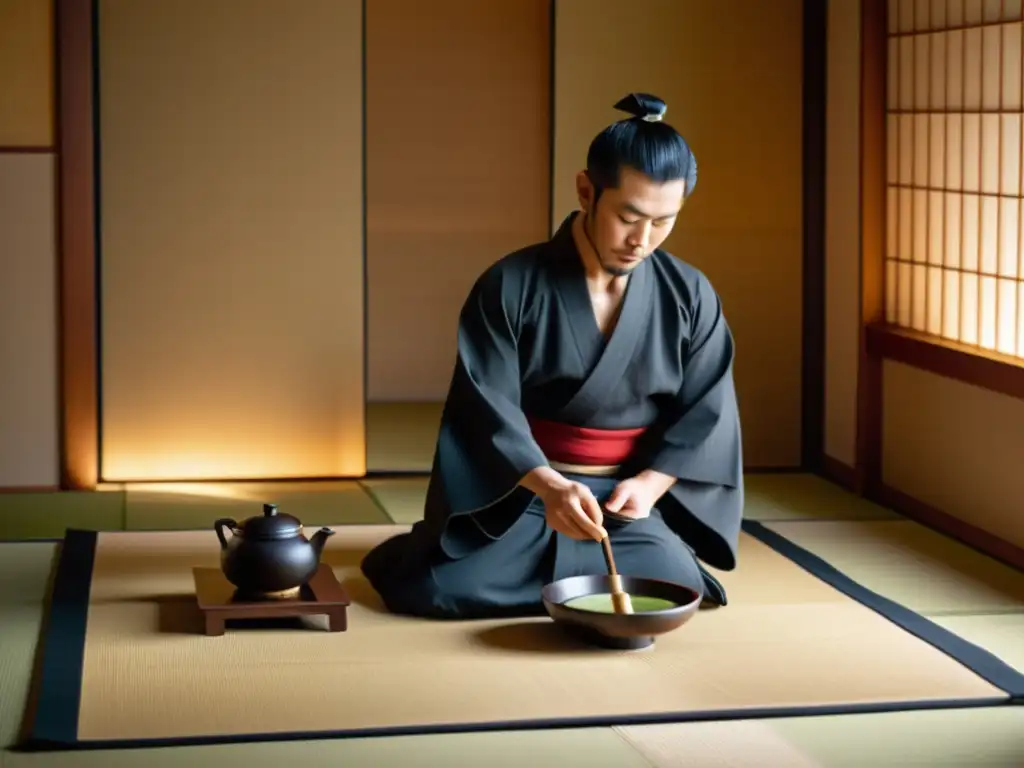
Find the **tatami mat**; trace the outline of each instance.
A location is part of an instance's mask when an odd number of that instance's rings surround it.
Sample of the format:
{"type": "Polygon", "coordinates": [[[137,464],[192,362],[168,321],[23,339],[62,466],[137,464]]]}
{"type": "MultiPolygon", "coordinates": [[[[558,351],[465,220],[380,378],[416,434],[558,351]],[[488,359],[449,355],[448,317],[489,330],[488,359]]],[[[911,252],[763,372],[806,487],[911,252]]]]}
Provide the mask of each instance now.
{"type": "Polygon", "coordinates": [[[617,731],[656,768],[677,768],[681,766],[708,768],[815,768],[820,764],[812,760],[797,746],[776,732],[771,721],[750,721],[616,727],[617,731]]]}
{"type": "MultiPolygon", "coordinates": [[[[43,613],[43,602],[58,545],[51,543],[7,543],[0,545],[0,750],[14,742],[22,720],[32,667],[34,650],[38,639],[43,613]]],[[[0,751],[0,766],[6,766],[4,751],[0,751]]]]}
{"type": "MultiPolygon", "coordinates": [[[[736,723],[702,723],[659,726],[632,726],[617,729],[658,768],[692,765],[710,768],[749,766],[778,766],[788,768],[823,766],[845,768],[913,766],[961,768],[978,766],[1008,768],[1024,767],[1024,706],[995,709],[971,709],[792,718],[736,723]],[[681,754],[694,762],[681,762],[681,754]]],[[[1019,669],[1024,668],[1024,614],[938,617],[935,622],[994,654],[1019,669]]]]}
{"type": "MultiPolygon", "coordinates": [[[[35,647],[39,636],[43,612],[38,607],[24,604],[0,605],[0,619],[3,623],[0,632],[0,750],[5,750],[17,741],[23,718],[30,684],[35,647]]],[[[4,751],[0,751],[0,766],[6,767],[12,757],[4,751]]]]}
{"type": "Polygon", "coordinates": [[[367,468],[369,472],[430,472],[443,405],[442,403],[368,403],[366,409],[367,431],[367,468]]]}
{"type": "MultiPolygon", "coordinates": [[[[1024,764],[1024,707],[1005,707],[997,709],[926,711],[781,720],[772,722],[772,729],[819,766],[830,768],[989,768],[1021,768],[1024,764]]],[[[771,765],[771,763],[733,763],[733,765],[771,765]]]]}
{"type": "Polygon", "coordinates": [[[816,475],[800,473],[748,473],[745,477],[745,517],[760,521],[807,520],[893,520],[902,518],[892,511],[872,503],[816,475]]]}
{"type": "MultiPolygon", "coordinates": [[[[19,542],[0,544],[0,606],[19,605],[39,606],[45,597],[51,575],[55,565],[55,557],[59,550],[59,544],[54,542],[19,542]]],[[[0,628],[5,625],[0,621],[0,628]]]]}
{"type": "Polygon", "coordinates": [[[60,538],[68,526],[100,530],[120,530],[123,524],[124,516],[125,494],[118,486],[110,490],[100,490],[92,492],[26,492],[0,493],[0,540],[47,538],[60,538]]]}
{"type": "Polygon", "coordinates": [[[1024,670],[1024,613],[944,616],[932,618],[936,623],[956,633],[970,642],[985,648],[1019,670],[1024,670]]]}
{"type": "Polygon", "coordinates": [[[957,710],[795,718],[777,720],[628,727],[617,729],[656,768],[678,768],[683,765],[704,768],[898,768],[1020,768],[1024,763],[1024,707],[995,710],[957,710]]]}
{"type": "MultiPolygon", "coordinates": [[[[1024,766],[1024,708],[991,709],[858,715],[635,727],[423,736],[44,754],[0,753],[0,768],[109,768],[219,765],[236,759],[256,768],[299,762],[304,766],[470,766],[571,765],[673,768],[680,766],[874,766],[1024,766]]],[[[765,522],[830,561],[867,586],[923,612],[940,614],[935,621],[1019,667],[1024,666],[1024,614],[955,615],[959,612],[1011,611],[1020,609],[1020,576],[911,522],[878,523],[901,518],[814,476],[787,473],[747,475],[747,517],[765,522]]],[[[97,493],[24,493],[0,495],[0,539],[60,537],[68,526],[106,530],[129,528],[207,528],[216,517],[256,514],[263,500],[273,501],[311,525],[383,522],[382,506],[398,524],[421,518],[425,477],[365,481],[369,494],[358,492],[354,483],[279,486],[263,483],[217,489],[134,487],[130,495],[116,487],[97,493]]],[[[12,744],[21,723],[43,611],[42,602],[56,545],[0,543],[0,746],[12,744]]],[[[392,404],[368,406],[368,470],[380,472],[427,472],[430,468],[440,411],[439,404],[392,404]]]]}
{"type": "Polygon", "coordinates": [[[0,666],[0,768],[135,768],[142,765],[152,768],[172,768],[225,765],[237,761],[251,768],[276,768],[287,763],[312,768],[334,768],[339,765],[370,766],[385,768],[476,768],[486,763],[503,768],[516,768],[531,763],[543,766],[565,766],[578,762],[594,768],[644,768],[650,764],[611,729],[575,729],[508,733],[450,734],[424,736],[191,747],[40,754],[13,753],[5,750],[16,740],[28,693],[34,652],[42,619],[42,605],[13,600],[7,588],[14,583],[28,587],[32,594],[41,594],[46,581],[45,575],[29,587],[30,579],[8,580],[14,574],[16,562],[34,561],[26,573],[36,574],[47,569],[54,545],[8,545],[0,546],[0,666]],[[23,549],[12,557],[13,547],[35,547],[34,551],[23,549]]]}
{"type": "Polygon", "coordinates": [[[428,481],[427,477],[410,477],[406,478],[372,479],[362,481],[363,486],[375,499],[379,505],[394,522],[402,524],[411,524],[423,518],[428,481]]]}
{"type": "Polygon", "coordinates": [[[41,755],[25,754],[0,755],[1,768],[139,768],[213,768],[237,762],[249,768],[279,768],[285,764],[305,768],[453,768],[521,768],[533,764],[543,768],[564,768],[577,765],[593,768],[650,768],[650,763],[611,729],[587,729],[438,735],[233,745],[109,751],[105,750],[41,755]]]}
{"type": "Polygon", "coordinates": [[[929,615],[1024,611],[1024,573],[1012,569],[957,542],[912,521],[817,521],[813,522],[772,522],[770,528],[823,558],[861,584],[913,610],[929,615]]]}
{"type": "Polygon", "coordinates": [[[145,765],[151,768],[224,765],[237,760],[252,768],[274,768],[292,762],[311,767],[347,765],[389,768],[443,768],[489,764],[509,768],[532,763],[543,766],[563,766],[578,762],[598,768],[643,768],[649,764],[611,729],[574,729],[507,733],[451,734],[422,736],[150,749],[38,754],[12,753],[6,749],[16,741],[28,695],[34,654],[43,616],[43,601],[57,545],[50,543],[0,544],[0,739],[0,768],[127,768],[145,765]]]}
{"type": "MultiPolygon", "coordinates": [[[[306,766],[335,766],[340,764],[406,767],[479,766],[485,761],[498,766],[517,766],[529,762],[545,767],[571,765],[674,768],[681,766],[858,766],[1000,766],[1020,768],[1024,763],[1024,708],[799,718],[728,723],[724,736],[721,723],[630,727],[617,736],[610,728],[427,736],[67,753],[23,754],[0,751],[2,768],[109,768],[221,765],[236,759],[256,768],[272,768],[290,760],[306,766]],[[761,745],[752,762],[749,745],[761,745]]],[[[56,544],[0,544],[0,711],[0,747],[11,744],[20,726],[42,614],[42,601],[56,544]]],[[[985,616],[942,616],[935,621],[1019,666],[1024,662],[1024,616],[1014,614],[985,616]]]]}
{"type": "Polygon", "coordinates": [[[126,530],[162,530],[212,528],[214,520],[220,517],[232,517],[238,520],[262,513],[263,503],[277,504],[280,512],[294,515],[307,525],[366,524],[388,522],[387,516],[356,481],[336,482],[296,482],[220,483],[130,484],[126,486],[126,530]]]}
{"type": "Polygon", "coordinates": [[[741,557],[748,566],[721,576],[731,598],[729,610],[705,613],[679,631],[660,636],[652,653],[600,659],[608,654],[573,642],[545,619],[511,622],[426,622],[388,614],[357,573],[362,553],[404,527],[352,526],[326,546],[324,557],[353,594],[348,633],[332,637],[316,631],[234,630],[212,640],[196,633],[203,623],[194,606],[191,566],[217,567],[217,545],[203,532],[76,534],[65,542],[60,575],[65,610],[50,624],[45,678],[35,739],[63,744],[114,741],[211,739],[231,742],[262,734],[450,729],[473,730],[485,724],[629,722],[641,717],[729,715],[814,709],[891,708],[928,701],[996,704],[1023,690],[1020,677],[993,664],[948,656],[943,639],[929,637],[926,625],[910,632],[828,585],[749,532],[741,539],[741,557]],[[65,692],[81,680],[81,699],[69,708],[65,692]],[[52,645],[59,640],[83,651],[52,645]]]}
{"type": "Polygon", "coordinates": [[[678,768],[683,765],[704,768],[890,768],[914,766],[921,768],[1020,768],[1024,763],[1024,707],[995,710],[957,710],[798,718],[730,723],[711,723],[629,727],[617,729],[656,768],[678,768]]]}

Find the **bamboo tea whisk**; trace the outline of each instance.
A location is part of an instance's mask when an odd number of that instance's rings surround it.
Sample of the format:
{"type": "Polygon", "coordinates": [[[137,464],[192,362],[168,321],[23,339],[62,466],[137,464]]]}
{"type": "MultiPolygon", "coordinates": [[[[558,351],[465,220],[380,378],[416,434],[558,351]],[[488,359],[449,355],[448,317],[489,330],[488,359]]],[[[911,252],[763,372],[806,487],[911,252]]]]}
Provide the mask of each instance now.
{"type": "Polygon", "coordinates": [[[611,599],[615,613],[624,614],[630,614],[634,613],[630,597],[622,588],[621,578],[617,572],[611,547],[610,537],[605,536],[601,542],[610,578],[611,592],[611,599]]]}

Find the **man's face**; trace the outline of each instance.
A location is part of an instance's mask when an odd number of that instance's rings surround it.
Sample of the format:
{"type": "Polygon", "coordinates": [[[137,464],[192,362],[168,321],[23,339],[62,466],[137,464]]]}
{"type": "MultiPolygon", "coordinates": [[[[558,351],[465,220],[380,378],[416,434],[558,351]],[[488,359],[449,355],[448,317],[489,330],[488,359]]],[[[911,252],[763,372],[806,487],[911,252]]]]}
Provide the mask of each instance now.
{"type": "Polygon", "coordinates": [[[594,200],[594,189],[585,171],[577,176],[577,189],[581,206],[587,213],[586,229],[596,250],[603,269],[610,274],[626,275],[659,247],[671,232],[684,201],[685,181],[679,180],[659,184],[633,169],[624,168],[621,173],[619,184],[615,189],[604,189],[595,207],[594,200]]]}

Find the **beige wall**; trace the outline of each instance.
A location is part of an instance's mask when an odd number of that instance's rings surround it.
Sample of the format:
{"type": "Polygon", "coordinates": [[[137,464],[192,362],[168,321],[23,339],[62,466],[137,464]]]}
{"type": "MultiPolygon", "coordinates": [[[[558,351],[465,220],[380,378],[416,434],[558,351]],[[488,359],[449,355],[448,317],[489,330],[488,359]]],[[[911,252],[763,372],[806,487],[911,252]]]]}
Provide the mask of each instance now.
{"type": "Polygon", "coordinates": [[[360,0],[247,0],[242,14],[233,0],[101,0],[99,30],[100,79],[102,332],[102,476],[106,480],[358,475],[364,471],[362,160],[362,57],[360,0]]]}
{"type": "Polygon", "coordinates": [[[52,37],[50,4],[36,0],[0,0],[0,488],[19,486],[53,486],[58,480],[57,416],[58,406],[54,192],[54,157],[48,150],[52,142],[51,84],[52,80],[52,37]],[[32,154],[18,150],[33,147],[32,154]]]}
{"type": "MultiPolygon", "coordinates": [[[[377,400],[438,399],[448,382],[458,306],[478,270],[507,251],[548,235],[550,216],[560,219],[573,207],[572,180],[594,132],[619,116],[610,106],[629,90],[651,90],[668,98],[670,119],[692,142],[701,162],[701,185],[669,247],[709,273],[722,294],[739,343],[738,376],[750,465],[789,465],[799,461],[801,316],[801,59],[800,0],[750,5],[741,26],[715,1],[641,0],[640,5],[602,0],[559,0],[556,30],[554,190],[550,178],[550,23],[547,0],[506,0],[484,12],[468,0],[447,0],[430,19],[369,17],[368,174],[369,371],[363,367],[362,25],[360,0],[249,0],[246,15],[231,14],[232,0],[100,0],[100,155],[103,474],[109,480],[360,473],[363,468],[363,375],[377,400]],[[643,56],[621,40],[644,39],[643,56]]],[[[42,153],[2,159],[0,190],[19,199],[2,210],[0,427],[10,449],[0,454],[0,485],[51,485],[57,478],[57,386],[53,231],[50,3],[0,0],[0,145],[43,147],[42,153]]]]}
{"type": "Polygon", "coordinates": [[[962,519],[975,526],[1024,548],[1024,531],[1019,500],[1024,497],[1024,401],[996,393],[893,362],[886,362],[883,369],[884,385],[883,478],[886,483],[930,505],[962,519]]]}
{"type": "Polygon", "coordinates": [[[799,464],[801,428],[802,281],[801,142],[802,118],[802,2],[794,0],[744,4],[742,24],[734,18],[735,8],[718,0],[633,0],[559,0],[556,24],[556,107],[554,216],[557,222],[575,206],[574,175],[584,164],[588,144],[597,131],[622,115],[612,109],[614,102],[631,91],[647,91],[663,97],[668,105],[667,119],[692,143],[701,171],[695,192],[665,248],[706,272],[721,294],[738,343],[737,382],[743,415],[746,462],[750,466],[785,466],[799,464]]]}
{"type": "Polygon", "coordinates": [[[52,3],[41,0],[0,0],[0,148],[23,147],[50,148],[53,138],[52,78],[53,74],[52,43],[52,3]]]}
{"type": "Polygon", "coordinates": [[[367,5],[367,224],[368,396],[369,401],[443,401],[451,378],[459,310],[468,291],[480,272],[504,254],[547,237],[550,211],[550,0],[430,0],[375,0],[367,5]]]}

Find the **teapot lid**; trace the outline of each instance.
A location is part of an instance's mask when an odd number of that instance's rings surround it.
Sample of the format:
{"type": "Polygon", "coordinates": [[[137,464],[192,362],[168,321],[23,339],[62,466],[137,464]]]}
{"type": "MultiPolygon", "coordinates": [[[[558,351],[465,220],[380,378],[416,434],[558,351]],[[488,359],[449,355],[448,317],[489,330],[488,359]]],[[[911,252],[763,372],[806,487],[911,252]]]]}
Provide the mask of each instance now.
{"type": "Polygon", "coordinates": [[[302,528],[301,522],[296,518],[287,514],[279,513],[275,504],[263,504],[263,516],[254,516],[245,521],[242,527],[243,536],[252,539],[281,539],[294,537],[300,535],[302,528]]]}

